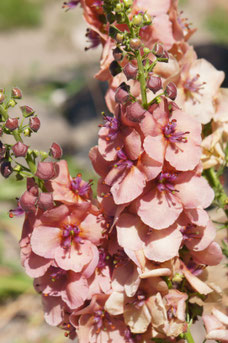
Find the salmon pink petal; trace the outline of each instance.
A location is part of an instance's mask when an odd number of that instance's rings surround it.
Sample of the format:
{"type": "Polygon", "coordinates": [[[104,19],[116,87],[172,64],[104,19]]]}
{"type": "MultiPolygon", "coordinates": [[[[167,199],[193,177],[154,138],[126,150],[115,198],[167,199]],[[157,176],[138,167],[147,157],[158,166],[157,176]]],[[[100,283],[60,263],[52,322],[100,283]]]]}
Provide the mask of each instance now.
{"type": "Polygon", "coordinates": [[[156,135],[161,133],[161,131],[159,131],[160,127],[159,128],[151,113],[147,111],[146,111],[144,115],[144,119],[140,122],[140,128],[143,133],[145,137],[149,135],[156,136],[156,135]]]}
{"type": "Polygon", "coordinates": [[[152,34],[153,41],[155,42],[159,41],[163,43],[165,49],[169,50],[175,42],[173,35],[172,28],[172,24],[169,19],[169,16],[165,14],[161,14],[153,19],[152,34]]]}
{"type": "Polygon", "coordinates": [[[218,243],[216,242],[212,242],[205,250],[199,251],[192,251],[191,254],[196,262],[200,264],[204,264],[212,266],[218,265],[221,261],[223,257],[223,255],[220,247],[218,243]]]}
{"type": "Polygon", "coordinates": [[[91,149],[89,153],[89,157],[92,163],[93,167],[98,175],[105,177],[109,171],[110,169],[111,164],[105,160],[99,152],[97,146],[96,146],[92,148],[91,149]]]}
{"type": "Polygon", "coordinates": [[[92,244],[91,247],[91,260],[89,264],[83,269],[82,273],[85,278],[89,278],[94,272],[98,264],[99,260],[99,252],[96,246],[92,244]]]}
{"type": "Polygon", "coordinates": [[[61,230],[58,228],[45,226],[41,226],[36,228],[35,228],[31,236],[31,246],[34,253],[40,256],[53,259],[55,257],[55,253],[56,249],[60,246],[61,242],[61,230]]]}
{"type": "Polygon", "coordinates": [[[206,227],[196,227],[195,231],[197,232],[198,237],[194,238],[187,239],[185,243],[185,244],[189,249],[194,251],[196,252],[201,251],[207,248],[212,242],[215,238],[216,234],[216,229],[214,225],[213,225],[211,221],[209,221],[206,227]]]}
{"type": "Polygon", "coordinates": [[[138,158],[142,151],[142,146],[140,134],[134,129],[132,128],[128,128],[123,132],[124,138],[124,149],[129,159],[134,161],[134,160],[138,159],[138,158]]]}
{"type": "Polygon", "coordinates": [[[118,242],[121,247],[130,249],[131,250],[138,250],[142,249],[144,245],[143,241],[145,240],[147,230],[145,226],[136,215],[131,214],[127,213],[122,213],[116,225],[118,242]]]}
{"type": "Polygon", "coordinates": [[[41,223],[48,226],[56,226],[61,222],[69,215],[70,211],[69,207],[68,207],[65,205],[61,205],[57,207],[54,207],[53,209],[45,211],[40,218],[41,223]]]}
{"type": "Polygon", "coordinates": [[[99,130],[98,148],[99,152],[106,161],[114,161],[117,157],[117,149],[118,147],[122,148],[123,146],[122,137],[118,134],[116,138],[114,139],[107,140],[109,132],[109,129],[105,127],[104,127],[99,130]]]}
{"type": "Polygon", "coordinates": [[[206,226],[209,220],[209,217],[206,211],[202,209],[198,208],[194,208],[190,209],[185,209],[185,211],[184,211],[188,218],[190,219],[191,223],[200,226],[206,226]]]}
{"type": "Polygon", "coordinates": [[[170,194],[168,195],[163,192],[159,192],[155,189],[142,196],[137,202],[138,209],[137,212],[144,223],[152,228],[157,229],[157,230],[166,228],[173,224],[183,210],[182,205],[174,195],[170,194]]]}
{"type": "Polygon", "coordinates": [[[55,185],[56,183],[60,184],[65,187],[68,188],[70,187],[70,176],[67,163],[65,160],[61,160],[55,164],[56,171],[56,175],[58,175],[51,181],[50,181],[54,190],[55,190],[55,185]]]}
{"type": "Polygon", "coordinates": [[[123,265],[120,265],[118,268],[114,269],[112,277],[112,289],[117,292],[125,292],[128,297],[133,297],[137,291],[141,280],[140,280],[136,265],[134,263],[130,262],[123,265]]]}
{"type": "Polygon", "coordinates": [[[165,152],[166,145],[167,145],[163,135],[157,135],[156,137],[148,136],[145,139],[143,145],[144,148],[146,153],[154,160],[163,164],[164,160],[165,152]]]}
{"type": "Polygon", "coordinates": [[[65,270],[71,270],[77,273],[82,271],[83,267],[90,263],[91,259],[94,256],[91,252],[91,245],[93,244],[88,241],[84,241],[82,245],[78,244],[77,248],[73,246],[72,245],[70,249],[65,249],[61,246],[57,246],[59,247],[55,250],[55,259],[59,267],[65,270]]]}
{"type": "Polygon", "coordinates": [[[111,192],[113,196],[114,200],[114,201],[117,205],[127,203],[135,199],[142,193],[144,188],[146,184],[146,178],[144,174],[136,167],[132,166],[130,170],[123,173],[122,177],[117,180],[113,185],[111,188],[111,192]]]}
{"type": "Polygon", "coordinates": [[[154,261],[159,262],[163,262],[171,259],[176,256],[178,256],[178,252],[182,242],[183,237],[180,231],[176,225],[172,225],[172,226],[166,229],[162,230],[152,230],[149,236],[148,235],[147,243],[144,249],[145,255],[148,259],[154,261]]]}
{"type": "Polygon", "coordinates": [[[181,200],[185,208],[194,208],[199,207],[206,208],[210,205],[214,198],[214,192],[204,177],[193,176],[190,180],[186,178],[186,182],[180,183],[175,186],[176,190],[178,190],[178,196],[181,200]]]}
{"type": "Polygon", "coordinates": [[[36,254],[31,251],[31,253],[29,257],[24,261],[24,267],[26,272],[30,277],[35,278],[43,276],[45,274],[52,262],[52,261],[41,256],[36,255],[36,254]]]}
{"type": "Polygon", "coordinates": [[[146,176],[148,181],[152,180],[158,176],[158,175],[162,170],[163,162],[160,162],[156,161],[148,156],[146,153],[144,153],[142,154],[137,166],[146,176]]]}
{"type": "Polygon", "coordinates": [[[82,275],[71,272],[69,277],[69,281],[67,284],[66,289],[62,292],[61,296],[63,301],[72,309],[76,309],[83,305],[84,302],[87,298],[89,292],[88,283],[86,279],[80,276],[82,275]]]}
{"type": "Polygon", "coordinates": [[[150,0],[149,7],[148,4],[148,0],[136,0],[134,3],[134,5],[140,9],[147,9],[149,14],[153,16],[157,16],[161,14],[167,13],[170,8],[171,4],[171,1],[169,0],[150,0]]]}
{"type": "Polygon", "coordinates": [[[92,243],[97,244],[99,243],[102,237],[102,230],[103,232],[105,222],[99,217],[92,214],[88,214],[85,218],[80,224],[81,233],[81,237],[87,239],[92,242],[92,243]]]}
{"type": "Polygon", "coordinates": [[[44,316],[45,320],[48,324],[52,326],[56,326],[60,324],[62,322],[63,318],[62,304],[63,304],[60,297],[56,297],[46,296],[48,297],[43,296],[42,298],[42,302],[44,309],[44,316]]]}
{"type": "Polygon", "coordinates": [[[145,303],[141,308],[136,310],[135,306],[131,304],[127,304],[125,307],[124,315],[124,319],[125,323],[129,326],[132,333],[145,333],[148,327],[151,322],[151,315],[145,303]]]}

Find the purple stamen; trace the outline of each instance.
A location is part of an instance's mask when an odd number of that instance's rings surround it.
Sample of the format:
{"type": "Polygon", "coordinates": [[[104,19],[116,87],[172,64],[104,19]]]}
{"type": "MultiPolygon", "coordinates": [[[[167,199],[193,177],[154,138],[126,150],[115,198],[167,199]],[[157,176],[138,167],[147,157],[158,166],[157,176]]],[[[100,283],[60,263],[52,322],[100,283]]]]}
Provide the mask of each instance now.
{"type": "Polygon", "coordinates": [[[189,132],[176,132],[176,129],[177,123],[175,119],[174,119],[168,123],[163,129],[163,133],[166,139],[171,143],[183,142],[183,143],[187,142],[187,137],[184,136],[187,134],[189,134],[189,132]]]}
{"type": "Polygon", "coordinates": [[[87,29],[86,36],[88,39],[88,43],[90,43],[90,46],[85,48],[86,51],[90,49],[96,48],[101,42],[101,41],[100,37],[98,33],[91,29],[87,29]]]}
{"type": "Polygon", "coordinates": [[[130,160],[128,158],[124,152],[123,152],[120,148],[117,153],[117,157],[120,159],[117,163],[116,162],[114,166],[119,168],[123,168],[123,169],[125,168],[129,169],[133,166],[133,162],[130,160]]]}
{"type": "Polygon", "coordinates": [[[138,309],[139,309],[145,304],[146,296],[142,290],[138,290],[135,296],[137,298],[131,303],[138,309]]]}
{"type": "Polygon", "coordinates": [[[22,216],[25,212],[21,206],[20,205],[19,201],[18,200],[18,205],[15,209],[11,209],[9,212],[9,217],[12,218],[15,216],[22,216]]]}
{"type": "Polygon", "coordinates": [[[184,83],[183,86],[186,93],[188,95],[192,98],[194,104],[195,103],[197,102],[195,98],[194,97],[194,93],[198,93],[196,94],[203,95],[200,92],[201,89],[203,89],[206,82],[198,83],[200,76],[198,73],[196,76],[191,79],[187,79],[184,83]]]}
{"type": "Polygon", "coordinates": [[[84,182],[82,179],[80,174],[79,173],[77,177],[72,179],[71,184],[71,188],[74,192],[80,196],[85,196],[90,191],[92,182],[84,182]]]}
{"type": "Polygon", "coordinates": [[[204,267],[203,265],[199,265],[195,263],[195,262],[191,260],[187,265],[188,270],[193,274],[193,275],[198,276],[203,272],[204,267]]]}
{"type": "Polygon", "coordinates": [[[50,272],[50,276],[52,281],[54,282],[58,279],[59,279],[66,275],[67,271],[64,270],[58,267],[51,266],[49,270],[50,272]]]}
{"type": "Polygon", "coordinates": [[[107,136],[106,135],[106,140],[108,141],[116,139],[117,135],[119,131],[119,121],[118,119],[114,117],[106,116],[104,114],[104,127],[109,128],[109,132],[107,136]]]}
{"type": "Polygon", "coordinates": [[[70,248],[73,243],[79,244],[83,244],[84,242],[82,238],[80,236],[80,230],[77,226],[73,225],[66,225],[62,233],[62,244],[63,248],[67,249],[70,248]]]}
{"type": "Polygon", "coordinates": [[[124,333],[124,337],[126,341],[126,343],[133,343],[140,342],[141,338],[141,335],[139,334],[135,334],[131,333],[130,329],[128,328],[126,329],[125,329],[124,333]]]}
{"type": "Polygon", "coordinates": [[[196,225],[192,224],[188,224],[188,225],[180,230],[183,235],[183,239],[185,240],[196,239],[200,239],[201,237],[199,232],[197,231],[196,230],[196,225]]]}
{"type": "Polygon", "coordinates": [[[174,189],[176,188],[175,187],[172,183],[176,181],[177,176],[176,174],[168,173],[160,173],[160,174],[157,179],[158,182],[157,187],[157,188],[160,192],[165,191],[173,194],[178,191],[174,189]]]}
{"type": "Polygon", "coordinates": [[[70,1],[66,1],[63,3],[62,8],[66,9],[67,11],[75,8],[80,2],[80,0],[72,0],[70,1]]]}
{"type": "Polygon", "coordinates": [[[111,317],[108,312],[107,312],[104,310],[98,310],[94,312],[94,316],[93,323],[96,329],[96,333],[98,333],[100,332],[102,327],[106,330],[108,329],[107,326],[109,326],[109,329],[113,329],[115,328],[112,323],[111,317]]]}

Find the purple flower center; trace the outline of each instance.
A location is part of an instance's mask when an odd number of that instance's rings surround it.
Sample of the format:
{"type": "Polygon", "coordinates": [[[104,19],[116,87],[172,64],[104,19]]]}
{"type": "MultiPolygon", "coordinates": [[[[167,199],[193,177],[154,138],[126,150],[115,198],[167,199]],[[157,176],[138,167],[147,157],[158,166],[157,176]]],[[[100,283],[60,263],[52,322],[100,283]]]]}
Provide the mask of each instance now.
{"type": "Polygon", "coordinates": [[[54,282],[59,279],[66,275],[67,271],[64,270],[58,267],[51,266],[49,270],[50,272],[50,276],[52,281],[54,282]]]}
{"type": "Polygon", "coordinates": [[[135,334],[131,333],[130,329],[128,328],[126,329],[125,329],[124,333],[124,337],[126,341],[126,343],[133,343],[140,342],[141,338],[141,335],[139,334],[135,334]]]}
{"type": "Polygon", "coordinates": [[[167,173],[160,173],[157,179],[158,185],[157,183],[157,188],[160,192],[164,191],[174,194],[176,194],[174,193],[178,191],[176,190],[173,184],[173,182],[175,182],[177,177],[176,174],[165,172],[167,173]]]}
{"type": "Polygon", "coordinates": [[[106,135],[106,140],[108,141],[116,139],[117,135],[119,131],[119,120],[117,118],[104,115],[104,125],[99,125],[104,127],[109,128],[109,132],[107,136],[106,135]]]}
{"type": "Polygon", "coordinates": [[[190,260],[187,265],[188,270],[193,274],[193,275],[198,276],[203,272],[204,267],[203,265],[199,265],[197,264],[192,260],[190,260]]]}
{"type": "Polygon", "coordinates": [[[9,212],[9,217],[12,218],[15,216],[20,216],[24,214],[25,212],[21,206],[20,205],[19,201],[18,200],[18,205],[15,209],[11,209],[9,212]]]}
{"type": "Polygon", "coordinates": [[[129,169],[133,166],[133,162],[130,160],[128,158],[124,152],[120,149],[119,149],[117,153],[117,158],[118,156],[119,160],[117,163],[115,163],[114,167],[118,168],[122,168],[125,169],[125,168],[129,169]]]}
{"type": "Polygon", "coordinates": [[[194,239],[199,239],[201,238],[200,233],[198,230],[197,232],[196,225],[192,224],[189,224],[180,230],[183,235],[183,239],[185,240],[194,239]]]}
{"type": "Polygon", "coordinates": [[[196,103],[197,101],[194,97],[194,93],[196,93],[200,95],[202,95],[200,92],[201,89],[203,89],[206,82],[199,83],[198,81],[200,77],[200,76],[198,73],[196,76],[191,79],[187,79],[184,83],[183,85],[186,95],[187,95],[192,99],[193,103],[196,103]]]}
{"type": "Polygon", "coordinates": [[[86,36],[88,40],[88,43],[90,43],[90,46],[85,48],[86,51],[90,49],[96,48],[101,42],[101,41],[100,37],[98,33],[91,29],[87,29],[86,36]]]}
{"type": "Polygon", "coordinates": [[[80,230],[78,226],[74,225],[66,225],[63,230],[62,233],[62,244],[63,248],[67,249],[70,248],[73,243],[79,244],[83,244],[84,241],[83,240],[80,236],[80,230]]]}
{"type": "Polygon", "coordinates": [[[90,191],[91,187],[92,181],[86,182],[82,180],[81,175],[82,174],[78,174],[77,177],[72,179],[71,184],[71,188],[77,195],[81,196],[85,196],[90,191]]]}
{"type": "Polygon", "coordinates": [[[110,258],[109,254],[106,252],[104,248],[100,248],[99,251],[99,261],[97,267],[97,268],[101,269],[105,267],[106,267],[107,263],[107,262],[110,258]]]}
{"type": "Polygon", "coordinates": [[[176,132],[177,121],[174,119],[173,118],[163,129],[163,133],[166,139],[171,143],[183,142],[183,143],[187,142],[187,137],[185,137],[186,134],[190,134],[189,133],[188,131],[184,132],[176,132]]]}
{"type": "Polygon", "coordinates": [[[115,268],[117,268],[124,265],[128,262],[129,262],[129,258],[126,254],[122,248],[122,250],[118,250],[113,256],[113,266],[114,264],[115,268]]]}
{"type": "Polygon", "coordinates": [[[80,2],[80,0],[73,0],[69,1],[65,1],[62,6],[62,8],[65,8],[63,9],[69,10],[75,8],[80,2]]]}
{"type": "Polygon", "coordinates": [[[113,326],[111,318],[109,314],[109,313],[104,310],[101,310],[101,309],[94,312],[94,318],[93,323],[95,327],[97,335],[100,332],[103,327],[104,330],[111,329],[115,329],[114,324],[113,326]]]}

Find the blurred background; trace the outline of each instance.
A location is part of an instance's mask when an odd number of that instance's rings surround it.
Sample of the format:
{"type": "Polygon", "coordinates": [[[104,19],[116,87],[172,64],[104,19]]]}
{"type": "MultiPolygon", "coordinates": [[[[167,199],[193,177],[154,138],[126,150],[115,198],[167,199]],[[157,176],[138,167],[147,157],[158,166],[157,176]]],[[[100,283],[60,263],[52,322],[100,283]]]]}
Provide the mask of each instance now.
{"type": "MultiPolygon", "coordinates": [[[[36,111],[41,121],[41,130],[29,139],[29,144],[34,148],[48,151],[52,142],[58,143],[63,147],[64,157],[68,160],[72,176],[81,171],[85,179],[96,178],[91,169],[88,157],[89,148],[96,144],[98,125],[101,121],[101,111],[105,110],[104,96],[107,85],[98,82],[91,77],[99,70],[99,59],[101,50],[97,49],[89,52],[84,51],[85,46],[89,45],[85,38],[86,26],[82,17],[82,12],[80,8],[67,12],[61,9],[62,0],[0,0],[0,88],[9,88],[16,86],[23,90],[23,98],[20,102],[21,105],[29,105],[36,111]]],[[[67,341],[62,331],[50,327],[44,323],[42,310],[39,296],[33,290],[32,280],[26,276],[20,265],[18,243],[20,237],[22,225],[22,219],[9,219],[8,214],[9,209],[16,207],[16,199],[24,190],[24,183],[0,178],[0,342],[5,343],[59,343],[67,341]]],[[[228,0],[180,0],[180,5],[184,12],[183,16],[188,18],[198,30],[190,41],[195,45],[199,57],[204,57],[213,63],[217,69],[228,70],[228,0]]],[[[220,272],[217,271],[216,278],[225,283],[225,269],[222,265],[220,272]]],[[[203,342],[198,336],[195,343],[203,342]]],[[[227,79],[223,85],[228,87],[227,79]]]]}

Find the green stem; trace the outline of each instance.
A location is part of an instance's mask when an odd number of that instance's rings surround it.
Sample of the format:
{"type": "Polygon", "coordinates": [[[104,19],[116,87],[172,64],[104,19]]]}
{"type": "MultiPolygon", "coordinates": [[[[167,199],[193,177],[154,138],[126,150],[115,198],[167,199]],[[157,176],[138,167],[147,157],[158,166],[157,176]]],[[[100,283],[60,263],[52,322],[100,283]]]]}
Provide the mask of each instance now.
{"type": "Polygon", "coordinates": [[[17,143],[18,141],[19,143],[19,141],[23,143],[23,141],[18,131],[19,130],[15,130],[12,132],[14,137],[17,143]]]}
{"type": "Polygon", "coordinates": [[[141,91],[142,101],[142,105],[146,110],[148,107],[147,100],[146,85],[146,81],[144,71],[144,69],[140,52],[139,50],[135,52],[137,60],[139,72],[139,79],[141,91]]]}
{"type": "Polygon", "coordinates": [[[155,102],[163,95],[164,95],[164,92],[158,95],[149,102],[148,107],[150,106],[155,102]]]}
{"type": "Polygon", "coordinates": [[[188,326],[188,330],[184,335],[184,337],[188,343],[195,343],[189,328],[188,326]]]}
{"type": "Polygon", "coordinates": [[[3,118],[5,122],[9,117],[8,113],[4,106],[5,105],[0,105],[0,114],[3,118]]]}
{"type": "Polygon", "coordinates": [[[228,209],[225,209],[226,204],[227,206],[228,199],[227,194],[226,194],[222,185],[214,169],[212,168],[208,169],[207,168],[204,172],[207,178],[209,183],[216,193],[216,199],[221,207],[223,208],[225,213],[228,219],[228,209]]]}

